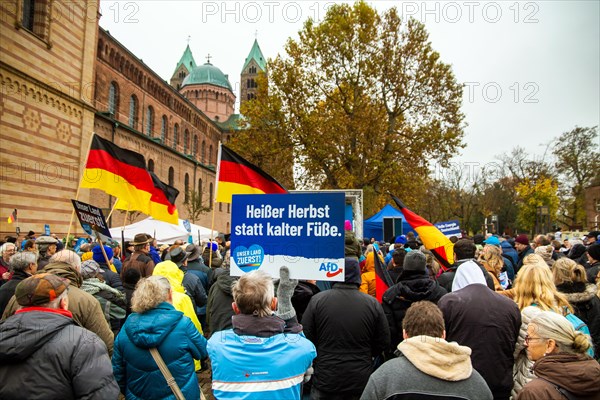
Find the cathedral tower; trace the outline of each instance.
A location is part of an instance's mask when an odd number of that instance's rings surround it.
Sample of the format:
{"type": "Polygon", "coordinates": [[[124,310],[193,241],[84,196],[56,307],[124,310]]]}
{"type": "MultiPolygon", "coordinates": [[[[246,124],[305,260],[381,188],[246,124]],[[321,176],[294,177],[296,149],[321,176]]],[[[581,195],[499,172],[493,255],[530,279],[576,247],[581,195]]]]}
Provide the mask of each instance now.
{"type": "Polygon", "coordinates": [[[241,73],[240,84],[240,102],[242,103],[256,97],[257,87],[256,78],[260,72],[266,73],[266,62],[259,45],[256,39],[255,40],[252,47],[246,59],[241,73]]]}

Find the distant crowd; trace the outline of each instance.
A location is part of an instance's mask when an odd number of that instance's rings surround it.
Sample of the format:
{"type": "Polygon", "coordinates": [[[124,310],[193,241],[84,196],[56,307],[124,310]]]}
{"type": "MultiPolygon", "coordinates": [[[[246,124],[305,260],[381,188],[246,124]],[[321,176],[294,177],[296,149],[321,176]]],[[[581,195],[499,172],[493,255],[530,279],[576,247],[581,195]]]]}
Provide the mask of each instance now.
{"type": "Polygon", "coordinates": [[[97,243],[81,240],[64,240],[31,232],[22,242],[8,236],[0,247],[0,399],[118,399],[204,399],[196,374],[210,367],[212,375],[212,396],[218,399],[521,399],[600,399],[600,231],[592,231],[580,239],[563,239],[557,235],[517,236],[478,235],[454,239],[454,263],[443,266],[412,232],[381,242],[370,239],[358,240],[348,220],[345,227],[345,259],[343,283],[291,279],[289,269],[282,265],[278,280],[259,270],[238,277],[230,275],[230,245],[223,235],[198,245],[179,241],[161,245],[149,234],[140,233],[122,246],[119,242],[97,243]]]}

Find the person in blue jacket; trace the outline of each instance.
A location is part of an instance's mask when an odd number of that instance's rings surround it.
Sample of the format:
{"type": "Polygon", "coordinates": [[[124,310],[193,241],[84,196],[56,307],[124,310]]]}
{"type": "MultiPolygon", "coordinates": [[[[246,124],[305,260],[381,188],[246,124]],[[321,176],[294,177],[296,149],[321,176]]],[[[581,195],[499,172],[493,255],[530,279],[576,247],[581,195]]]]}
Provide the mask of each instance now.
{"type": "Polygon", "coordinates": [[[186,399],[200,399],[200,392],[193,359],[204,360],[207,356],[207,342],[189,318],[173,307],[171,286],[166,278],[157,275],[140,280],[132,298],[132,313],[127,319],[116,339],[112,361],[114,375],[122,393],[126,399],[164,399],[174,395],[149,351],[150,348],[157,348],[162,358],[173,376],[186,399]]]}
{"type": "Polygon", "coordinates": [[[233,328],[214,333],[208,343],[208,351],[211,361],[213,376],[212,388],[216,399],[297,400],[301,399],[301,386],[309,372],[313,360],[316,356],[315,346],[301,333],[302,326],[297,321],[294,310],[291,306],[291,296],[298,280],[289,280],[287,268],[282,267],[278,293],[282,303],[277,316],[272,312],[277,308],[278,299],[274,295],[274,285],[270,276],[260,269],[243,275],[234,285],[232,291],[234,301],[232,305],[236,314],[232,318],[233,328]]]}

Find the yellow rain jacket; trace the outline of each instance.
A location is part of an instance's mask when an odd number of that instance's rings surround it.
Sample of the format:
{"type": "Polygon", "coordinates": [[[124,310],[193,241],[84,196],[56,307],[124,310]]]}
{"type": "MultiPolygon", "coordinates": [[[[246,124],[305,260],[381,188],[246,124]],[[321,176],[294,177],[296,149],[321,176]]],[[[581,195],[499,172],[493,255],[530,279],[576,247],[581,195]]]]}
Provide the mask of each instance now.
{"type": "MultiPolygon", "coordinates": [[[[157,264],[154,268],[153,275],[157,275],[162,276],[168,279],[172,290],[172,304],[176,310],[183,312],[185,316],[189,317],[202,336],[203,333],[201,325],[197,317],[190,297],[185,292],[185,290],[182,284],[184,275],[184,273],[173,261],[168,260],[157,264]]],[[[196,359],[195,362],[196,371],[200,371],[200,362],[196,359]]]]}

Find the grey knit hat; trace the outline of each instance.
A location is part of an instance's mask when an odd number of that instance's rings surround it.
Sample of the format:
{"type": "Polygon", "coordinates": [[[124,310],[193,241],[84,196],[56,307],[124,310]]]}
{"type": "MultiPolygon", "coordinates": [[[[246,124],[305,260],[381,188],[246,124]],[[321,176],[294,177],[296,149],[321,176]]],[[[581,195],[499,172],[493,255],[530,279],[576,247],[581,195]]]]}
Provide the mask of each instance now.
{"type": "Polygon", "coordinates": [[[414,250],[407,253],[404,259],[403,268],[404,271],[417,271],[426,272],[426,257],[421,251],[414,250]]]}

